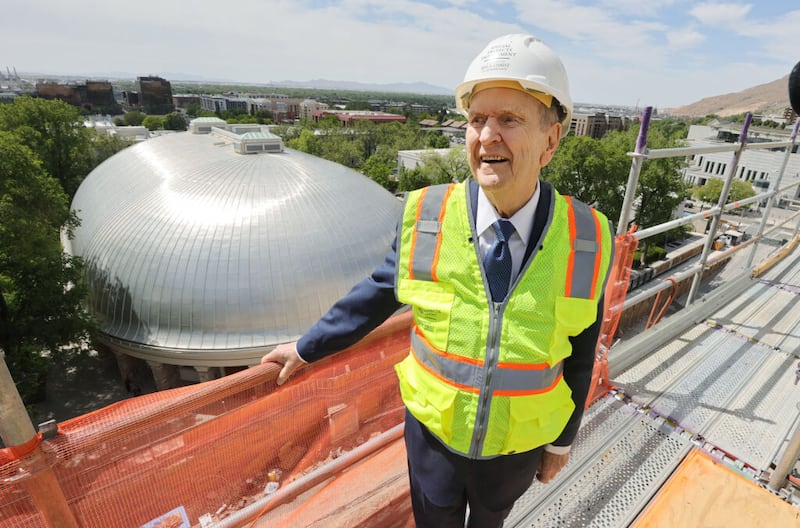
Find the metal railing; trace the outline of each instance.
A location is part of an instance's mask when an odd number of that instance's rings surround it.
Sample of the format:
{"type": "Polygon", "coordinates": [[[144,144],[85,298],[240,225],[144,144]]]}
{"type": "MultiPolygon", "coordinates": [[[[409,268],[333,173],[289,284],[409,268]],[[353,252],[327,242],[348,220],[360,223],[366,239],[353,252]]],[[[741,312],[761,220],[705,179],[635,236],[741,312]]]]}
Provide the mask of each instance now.
{"type": "MultiPolygon", "coordinates": [[[[647,149],[647,143],[652,107],[647,107],[643,112],[641,125],[635,148],[629,155],[633,158],[617,229],[617,236],[625,233],[632,218],[638,184],[643,165],[646,161],[674,157],[686,157],[698,154],[732,152],[732,161],[728,164],[721,193],[716,207],[639,230],[634,233],[639,241],[703,219],[711,221],[699,261],[681,274],[681,278],[693,277],[686,304],[691,305],[696,301],[703,272],[710,266],[733,253],[752,245],[746,268],[752,267],[758,243],[770,234],[800,216],[800,211],[767,230],[767,225],[776,197],[800,184],[800,180],[781,187],[789,157],[796,143],[800,119],[796,120],[789,141],[771,141],[747,144],[747,136],[753,114],[746,115],[738,142],[728,144],[656,149],[647,149]],[[783,148],[785,153],[779,173],[772,180],[769,190],[744,200],[727,203],[741,155],[747,149],[774,149],[783,148]],[[724,213],[755,203],[760,203],[767,200],[757,232],[750,240],[710,259],[711,252],[724,213]]],[[[664,281],[649,291],[653,293],[672,287],[672,282],[664,281]]],[[[795,236],[800,229],[800,221],[794,228],[795,236]]]]}

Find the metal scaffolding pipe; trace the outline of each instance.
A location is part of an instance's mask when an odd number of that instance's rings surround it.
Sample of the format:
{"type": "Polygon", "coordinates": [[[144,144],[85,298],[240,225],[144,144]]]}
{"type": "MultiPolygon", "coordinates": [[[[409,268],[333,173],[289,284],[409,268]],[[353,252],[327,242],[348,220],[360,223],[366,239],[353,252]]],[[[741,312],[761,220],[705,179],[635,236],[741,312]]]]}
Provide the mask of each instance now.
{"type": "MultiPolygon", "coordinates": [[[[790,156],[796,141],[800,119],[797,119],[795,123],[791,136],[790,144],[786,148],[781,167],[775,180],[770,187],[771,194],[768,199],[757,233],[759,237],[763,234],[768,219],[771,213],[773,205],[777,195],[776,192],[779,188],[790,156]]],[[[746,266],[748,268],[752,267],[753,262],[758,245],[756,242],[749,255],[746,266]]]]}
{"type": "Polygon", "coordinates": [[[787,484],[788,476],[792,468],[800,456],[800,421],[798,421],[789,443],[786,448],[772,473],[768,482],[768,486],[771,490],[776,492],[782,488],[787,484]]]}
{"type": "Polygon", "coordinates": [[[628,224],[632,215],[632,209],[642,165],[643,160],[647,157],[647,135],[652,111],[652,107],[649,106],[644,109],[639,133],[636,144],[628,180],[616,233],[618,236],[625,234],[628,230],[628,224]]]}
{"type": "MultiPolygon", "coordinates": [[[[752,113],[747,113],[741,131],[737,149],[734,152],[720,196],[718,204],[718,208],[722,211],[726,203],[741,154],[745,147],[746,143],[748,130],[752,119],[752,113]]],[[[712,216],[712,221],[700,259],[700,266],[705,267],[710,252],[715,238],[720,221],[721,213],[712,216]]],[[[687,305],[692,304],[696,298],[702,278],[702,269],[694,277],[687,300],[687,305]]]]}
{"type": "MultiPolygon", "coordinates": [[[[55,475],[50,467],[45,461],[41,449],[37,446],[25,459],[24,474],[20,473],[20,480],[43,519],[48,528],[76,528],[80,527],[68,505],[66,499],[55,475]]],[[[29,417],[6,364],[4,351],[0,349],[0,436],[6,446],[14,447],[23,445],[33,440],[37,433],[29,417]]]]}

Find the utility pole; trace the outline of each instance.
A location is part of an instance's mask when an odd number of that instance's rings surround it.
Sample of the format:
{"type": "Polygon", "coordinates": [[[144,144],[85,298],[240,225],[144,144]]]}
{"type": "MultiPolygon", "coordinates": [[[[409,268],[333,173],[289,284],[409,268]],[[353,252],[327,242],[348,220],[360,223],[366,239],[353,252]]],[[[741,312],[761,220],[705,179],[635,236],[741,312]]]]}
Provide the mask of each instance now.
{"type": "MultiPolygon", "coordinates": [[[[29,495],[48,528],[80,528],[68,504],[56,477],[46,460],[39,445],[31,453],[24,458],[24,466],[19,468],[19,481],[29,495]]],[[[14,383],[4,359],[6,354],[0,348],[0,436],[7,447],[21,446],[32,440],[37,434],[14,383]]]]}

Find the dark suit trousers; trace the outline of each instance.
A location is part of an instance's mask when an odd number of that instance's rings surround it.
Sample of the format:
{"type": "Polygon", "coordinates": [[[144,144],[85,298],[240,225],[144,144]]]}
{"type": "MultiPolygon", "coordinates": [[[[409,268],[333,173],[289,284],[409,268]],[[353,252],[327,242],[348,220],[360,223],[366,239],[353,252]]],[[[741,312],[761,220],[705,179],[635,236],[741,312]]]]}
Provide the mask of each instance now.
{"type": "Polygon", "coordinates": [[[408,460],[412,505],[417,528],[464,528],[467,503],[470,511],[467,527],[472,528],[484,528],[501,527],[516,501],[530,486],[536,473],[543,447],[524,453],[502,456],[485,460],[473,460],[450,451],[417,420],[407,410],[405,424],[405,438],[408,460]]]}

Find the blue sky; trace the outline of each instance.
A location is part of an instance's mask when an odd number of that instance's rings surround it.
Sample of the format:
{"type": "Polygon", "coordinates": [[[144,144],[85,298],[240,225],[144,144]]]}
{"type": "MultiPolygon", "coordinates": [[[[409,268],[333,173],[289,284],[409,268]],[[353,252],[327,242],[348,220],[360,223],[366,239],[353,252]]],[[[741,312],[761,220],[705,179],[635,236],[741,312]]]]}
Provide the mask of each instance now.
{"type": "Polygon", "coordinates": [[[173,73],[243,82],[324,79],[373,83],[424,82],[450,89],[462,80],[467,65],[488,41],[501,34],[523,32],[539,36],[561,55],[569,74],[573,99],[580,102],[668,108],[774,81],[788,74],[800,58],[797,36],[800,25],[800,5],[793,1],[599,0],[390,0],[259,0],[213,1],[139,0],[129,4],[93,0],[29,0],[4,6],[0,26],[0,68],[13,67],[22,72],[87,75],[127,72],[137,75],[173,73]]]}

